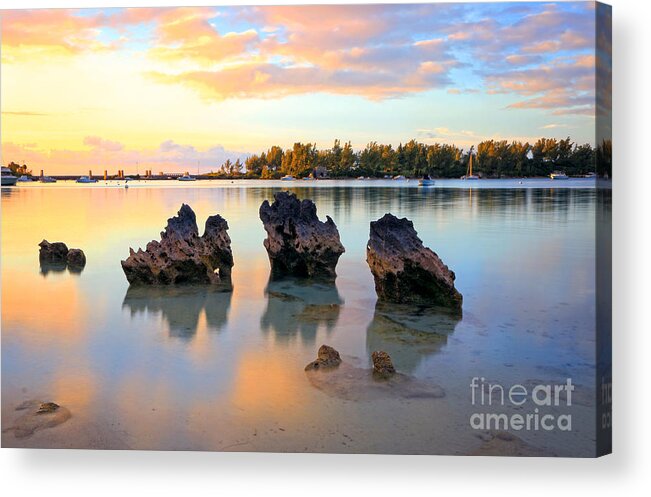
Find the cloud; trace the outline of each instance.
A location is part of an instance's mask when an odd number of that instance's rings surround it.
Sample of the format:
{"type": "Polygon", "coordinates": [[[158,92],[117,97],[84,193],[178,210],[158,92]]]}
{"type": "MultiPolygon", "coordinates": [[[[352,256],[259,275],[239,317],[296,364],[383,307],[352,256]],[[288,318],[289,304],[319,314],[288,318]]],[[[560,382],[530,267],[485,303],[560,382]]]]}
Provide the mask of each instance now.
{"type": "Polygon", "coordinates": [[[0,17],[0,23],[2,32],[3,62],[9,62],[26,57],[77,54],[86,50],[93,50],[106,49],[108,45],[97,40],[97,36],[100,23],[100,16],[80,16],[75,10],[59,9],[43,9],[41,10],[13,10],[3,11],[0,17]]]}
{"type": "Polygon", "coordinates": [[[51,174],[80,174],[89,169],[97,168],[98,163],[102,163],[102,168],[114,172],[118,169],[125,169],[128,174],[134,174],[137,166],[141,172],[147,169],[152,169],[156,172],[182,172],[188,170],[195,171],[199,162],[201,172],[216,170],[228,159],[232,161],[245,159],[249,153],[228,150],[220,145],[215,145],[202,150],[187,144],[179,144],[171,140],[166,140],[156,147],[147,149],[130,149],[118,142],[94,137],[86,137],[82,142],[91,148],[86,150],[54,149],[47,150],[38,148],[35,144],[20,144],[9,142],[2,142],[2,155],[7,162],[20,160],[34,169],[43,169],[51,174]]]}
{"type": "Polygon", "coordinates": [[[550,129],[563,128],[567,128],[568,126],[567,124],[563,124],[551,123],[553,124],[548,124],[540,127],[540,129],[550,129]]]}
{"type": "Polygon", "coordinates": [[[503,72],[499,74],[488,75],[486,79],[488,88],[494,93],[510,93],[528,97],[507,106],[511,109],[550,109],[556,114],[586,114],[594,110],[595,59],[592,55],[576,57],[558,57],[550,62],[533,67],[503,72]]]}
{"type": "Polygon", "coordinates": [[[584,113],[587,107],[575,103],[593,94],[594,71],[595,19],[593,7],[588,4],[531,3],[514,5],[496,4],[335,5],[231,7],[136,8],[89,11],[59,9],[3,12],[3,59],[12,62],[40,54],[62,54],[75,55],[95,51],[119,50],[130,45],[131,33],[139,40],[138,50],[148,55],[142,71],[159,84],[182,85],[196,90],[204,99],[218,101],[230,98],[274,98],[315,92],[361,96],[373,100],[394,98],[440,88],[458,95],[482,90],[489,94],[500,93],[531,97],[514,103],[510,109],[551,109],[550,104],[561,103],[553,112],[584,113]]]}
{"type": "Polygon", "coordinates": [[[198,9],[170,18],[169,25],[163,20],[157,28],[158,43],[165,45],[150,50],[151,57],[181,62],[186,70],[154,70],[148,75],[158,82],[184,85],[197,89],[206,100],[219,100],[230,98],[274,98],[290,95],[316,92],[360,95],[373,100],[388,98],[444,87],[450,84],[450,71],[459,64],[442,39],[415,40],[404,28],[409,19],[414,20],[420,11],[416,8],[406,9],[411,15],[399,14],[390,7],[374,5],[346,6],[306,6],[250,7],[231,11],[235,19],[244,20],[252,25],[250,29],[222,34],[210,22],[213,13],[198,9]]]}
{"type": "Polygon", "coordinates": [[[1,111],[2,115],[19,116],[30,117],[45,116],[50,115],[52,114],[39,112],[23,111],[1,111]]]}
{"type": "Polygon", "coordinates": [[[115,141],[107,140],[101,138],[96,136],[88,136],[83,139],[83,144],[89,146],[93,149],[98,151],[115,152],[122,150],[125,146],[123,144],[115,141]]]}

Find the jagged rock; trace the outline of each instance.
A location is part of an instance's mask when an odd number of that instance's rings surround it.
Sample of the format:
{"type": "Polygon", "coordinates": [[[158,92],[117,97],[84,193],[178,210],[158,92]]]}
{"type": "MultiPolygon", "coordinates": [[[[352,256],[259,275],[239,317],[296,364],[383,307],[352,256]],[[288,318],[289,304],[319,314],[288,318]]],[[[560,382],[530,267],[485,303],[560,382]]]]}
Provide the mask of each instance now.
{"type": "Polygon", "coordinates": [[[327,279],[334,279],[336,275],[335,269],[340,256],[346,251],[341,243],[339,233],[333,220],[327,215],[325,223],[318,219],[316,205],[310,200],[305,199],[301,201],[293,193],[279,192],[274,195],[274,201],[271,205],[266,199],[260,207],[259,214],[267,234],[264,245],[268,253],[271,266],[271,277],[275,279],[285,276],[292,276],[327,279]]]}
{"type": "Polygon", "coordinates": [[[372,353],[372,357],[374,372],[374,374],[384,378],[391,376],[396,372],[389,354],[383,351],[375,351],[372,353]]]}
{"type": "Polygon", "coordinates": [[[61,262],[66,262],[68,252],[68,248],[66,244],[62,242],[57,242],[51,243],[44,239],[39,244],[39,260],[42,262],[50,262],[54,263],[61,262]]]}
{"type": "Polygon", "coordinates": [[[416,232],[411,221],[405,218],[399,219],[391,214],[385,214],[381,219],[370,223],[370,237],[367,247],[367,261],[374,277],[376,292],[380,301],[443,307],[460,311],[462,304],[462,296],[454,286],[455,275],[433,251],[423,245],[416,232]]]}
{"type": "Polygon", "coordinates": [[[66,257],[67,265],[74,268],[83,268],[86,263],[86,258],[84,252],[80,249],[73,249],[75,248],[69,250],[66,257]]]}
{"type": "Polygon", "coordinates": [[[168,219],[165,231],[161,232],[161,241],[152,241],[148,243],[145,252],[141,248],[136,252],[130,249],[130,256],[120,263],[130,284],[164,284],[203,283],[224,284],[227,289],[231,289],[231,271],[233,264],[233,259],[227,221],[218,215],[211,216],[207,219],[203,236],[199,236],[195,213],[188,205],[183,204],[175,217],[168,219]]]}
{"type": "Polygon", "coordinates": [[[327,345],[323,345],[319,348],[316,360],[308,364],[305,368],[306,371],[325,368],[331,368],[337,366],[341,364],[341,360],[339,352],[332,347],[327,345]]]}

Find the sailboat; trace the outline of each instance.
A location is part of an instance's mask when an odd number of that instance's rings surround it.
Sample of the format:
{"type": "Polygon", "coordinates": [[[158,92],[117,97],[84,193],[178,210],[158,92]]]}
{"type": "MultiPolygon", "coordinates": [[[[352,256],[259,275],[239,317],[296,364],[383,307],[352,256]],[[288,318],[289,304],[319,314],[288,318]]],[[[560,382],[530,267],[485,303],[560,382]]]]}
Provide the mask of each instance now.
{"type": "Polygon", "coordinates": [[[477,180],[480,178],[476,175],[473,175],[473,157],[472,152],[470,155],[468,169],[467,174],[460,179],[467,180],[477,180]]]}

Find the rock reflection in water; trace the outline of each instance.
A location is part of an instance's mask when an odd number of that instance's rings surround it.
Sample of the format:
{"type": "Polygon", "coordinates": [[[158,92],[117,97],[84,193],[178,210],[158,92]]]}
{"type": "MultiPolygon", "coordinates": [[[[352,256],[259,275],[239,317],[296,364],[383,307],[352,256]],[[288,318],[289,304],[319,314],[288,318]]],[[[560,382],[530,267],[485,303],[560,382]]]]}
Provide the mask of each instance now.
{"type": "Polygon", "coordinates": [[[265,290],[267,298],[267,306],[261,320],[261,327],[264,332],[272,331],[278,339],[286,341],[299,334],[306,344],[314,343],[319,327],[323,325],[328,333],[334,329],[338,320],[341,307],[344,303],[334,283],[307,281],[290,278],[280,280],[270,280],[265,290]]]}
{"type": "Polygon", "coordinates": [[[193,285],[191,286],[164,286],[157,287],[141,286],[129,287],[125,295],[122,306],[130,311],[132,317],[142,314],[159,313],[167,323],[170,337],[186,339],[192,339],[197,331],[201,313],[204,313],[208,330],[219,331],[226,325],[232,297],[232,292],[224,291],[221,287],[213,285],[193,285]]]}
{"type": "Polygon", "coordinates": [[[366,343],[369,356],[373,351],[382,350],[389,353],[397,370],[410,373],[414,371],[424,358],[437,352],[447,343],[448,335],[453,332],[457,324],[461,319],[461,315],[440,309],[433,309],[419,306],[405,305],[377,302],[374,317],[367,329],[367,338],[366,343]]]}
{"type": "Polygon", "coordinates": [[[40,273],[43,277],[47,277],[51,275],[67,272],[74,275],[79,275],[83,272],[84,268],[76,266],[68,266],[66,262],[58,262],[54,263],[50,262],[40,262],[40,273]]]}

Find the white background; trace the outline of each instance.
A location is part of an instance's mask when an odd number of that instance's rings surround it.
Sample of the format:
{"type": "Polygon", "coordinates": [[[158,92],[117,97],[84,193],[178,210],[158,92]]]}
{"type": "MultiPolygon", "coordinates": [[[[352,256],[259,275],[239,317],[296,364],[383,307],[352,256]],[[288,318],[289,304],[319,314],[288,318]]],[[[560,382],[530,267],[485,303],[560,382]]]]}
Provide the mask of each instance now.
{"type": "MultiPolygon", "coordinates": [[[[610,0],[613,5],[614,117],[614,161],[615,167],[613,232],[614,362],[614,454],[597,460],[438,457],[428,456],[354,456],[332,455],[186,453],[108,451],[0,450],[0,487],[5,495],[106,495],[195,495],[200,493],[232,495],[290,496],[350,495],[464,495],[584,495],[591,492],[601,495],[651,495],[651,327],[649,322],[650,296],[649,199],[651,195],[651,157],[649,151],[651,110],[649,105],[651,44],[650,2],[639,0],[610,0]]],[[[133,3],[117,0],[66,1],[2,0],[2,8],[127,6],[303,3],[309,2],[138,0],[133,3]]]]}

